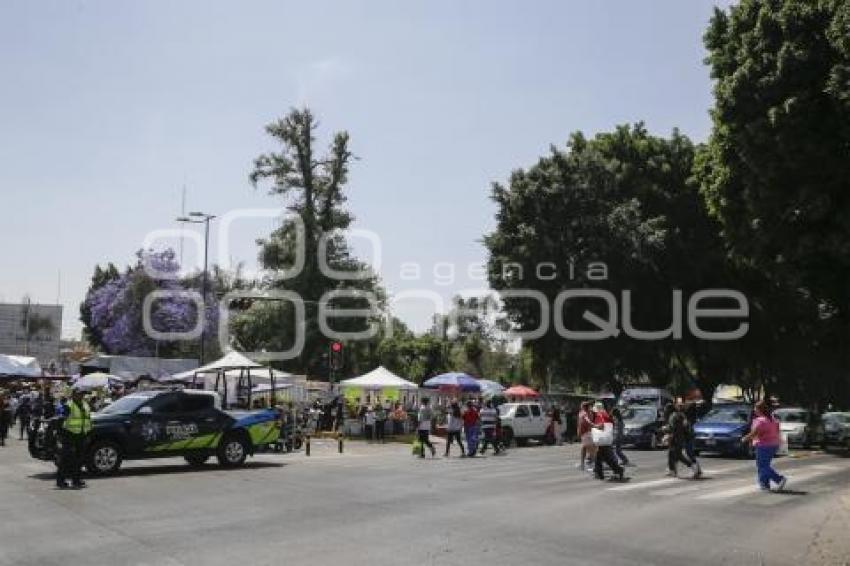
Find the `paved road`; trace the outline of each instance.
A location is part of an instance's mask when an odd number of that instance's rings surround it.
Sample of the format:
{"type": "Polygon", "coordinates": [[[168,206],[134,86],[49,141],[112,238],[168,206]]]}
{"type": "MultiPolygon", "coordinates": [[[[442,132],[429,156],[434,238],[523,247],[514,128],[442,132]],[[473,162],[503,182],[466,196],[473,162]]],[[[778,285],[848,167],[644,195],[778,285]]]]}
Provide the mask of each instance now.
{"type": "Polygon", "coordinates": [[[637,464],[628,484],[601,482],[574,468],[577,446],[514,448],[508,455],[467,460],[456,458],[418,460],[402,445],[372,446],[351,442],[342,456],[330,445],[314,444],[313,455],[261,455],[239,470],[222,470],[213,465],[191,471],[180,459],[130,463],[118,477],[91,480],[85,491],[55,491],[51,466],[29,459],[22,442],[0,449],[0,507],[4,518],[0,534],[0,565],[197,565],[332,564],[381,566],[496,565],[757,564],[850,564],[850,459],[815,453],[781,459],[776,466],[790,477],[788,494],[760,493],[755,490],[752,462],[704,457],[705,480],[697,481],[663,478],[665,452],[630,452],[637,464]]]}

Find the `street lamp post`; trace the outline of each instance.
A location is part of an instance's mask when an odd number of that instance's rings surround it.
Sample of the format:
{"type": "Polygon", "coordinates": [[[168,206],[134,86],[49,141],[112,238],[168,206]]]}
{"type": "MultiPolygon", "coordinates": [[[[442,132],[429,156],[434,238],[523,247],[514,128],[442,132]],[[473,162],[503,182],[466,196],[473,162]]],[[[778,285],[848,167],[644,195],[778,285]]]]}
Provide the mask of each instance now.
{"type": "MultiPolygon", "coordinates": [[[[190,212],[188,216],[176,218],[177,221],[182,223],[205,224],[204,257],[204,265],[202,275],[202,289],[201,289],[203,308],[206,309],[206,301],[208,282],[208,263],[209,231],[210,221],[217,217],[203,212],[194,211],[196,212],[190,212]]],[[[200,365],[203,366],[205,361],[205,334],[206,320],[201,329],[199,356],[200,365]]]]}

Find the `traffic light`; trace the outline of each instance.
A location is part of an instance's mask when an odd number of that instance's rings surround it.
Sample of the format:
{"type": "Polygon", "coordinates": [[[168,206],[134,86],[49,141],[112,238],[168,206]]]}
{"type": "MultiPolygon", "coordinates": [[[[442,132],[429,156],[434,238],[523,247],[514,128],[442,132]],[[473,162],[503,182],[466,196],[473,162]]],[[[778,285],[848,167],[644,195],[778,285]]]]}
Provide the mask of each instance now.
{"type": "Polygon", "coordinates": [[[332,371],[340,371],[343,367],[344,363],[343,350],[343,344],[340,342],[332,342],[330,346],[330,363],[332,371]]]}

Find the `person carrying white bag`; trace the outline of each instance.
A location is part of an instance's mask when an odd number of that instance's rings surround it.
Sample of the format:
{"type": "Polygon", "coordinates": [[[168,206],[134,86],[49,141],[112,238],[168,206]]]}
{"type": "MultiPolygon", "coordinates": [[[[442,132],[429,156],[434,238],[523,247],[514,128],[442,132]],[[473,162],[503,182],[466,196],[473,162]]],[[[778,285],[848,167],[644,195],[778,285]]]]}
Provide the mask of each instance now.
{"type": "Polygon", "coordinates": [[[614,440],[613,422],[601,402],[597,402],[594,406],[594,423],[591,432],[594,444],[597,448],[594,471],[595,477],[601,480],[605,479],[603,463],[608,465],[614,473],[613,480],[625,481],[624,468],[620,465],[615,456],[612,448],[614,440]]]}

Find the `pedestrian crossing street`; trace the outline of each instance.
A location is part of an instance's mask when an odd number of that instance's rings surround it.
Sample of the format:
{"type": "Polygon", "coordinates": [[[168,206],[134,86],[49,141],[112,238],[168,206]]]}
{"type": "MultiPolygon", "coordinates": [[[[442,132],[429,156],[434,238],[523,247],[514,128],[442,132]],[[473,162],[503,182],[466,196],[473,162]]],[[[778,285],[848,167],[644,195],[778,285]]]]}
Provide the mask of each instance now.
{"type": "Polygon", "coordinates": [[[520,483],[524,490],[553,495],[560,493],[567,495],[592,492],[604,497],[627,498],[662,502],[666,500],[690,501],[696,504],[718,504],[743,503],[761,506],[784,505],[850,488],[850,458],[818,453],[776,459],[774,464],[778,472],[788,477],[788,485],[784,493],[761,492],[756,485],[754,461],[703,456],[700,460],[704,472],[701,479],[690,479],[689,470],[681,466],[679,478],[666,477],[666,451],[629,451],[628,455],[638,465],[625,469],[630,480],[625,483],[595,480],[591,474],[576,468],[578,449],[574,446],[562,447],[534,447],[510,450],[507,455],[470,459],[439,457],[423,459],[412,457],[408,450],[395,449],[379,455],[359,453],[353,448],[352,453],[325,455],[318,459],[301,458],[298,464],[355,470],[365,468],[379,470],[383,473],[397,472],[405,477],[437,482],[448,487],[470,481],[485,481],[495,489],[513,490],[520,483]]]}
{"type": "MultiPolygon", "coordinates": [[[[628,451],[636,466],[625,468],[629,482],[598,481],[591,474],[576,468],[578,450],[576,446],[511,449],[506,455],[470,458],[442,457],[438,445],[438,457],[421,459],[411,455],[408,445],[369,446],[350,443],[346,451],[341,455],[329,446],[319,446],[309,458],[302,452],[288,455],[260,454],[248,461],[263,463],[287,463],[284,468],[246,469],[245,473],[285,483],[295,476],[304,476],[302,482],[309,483],[312,469],[322,469],[324,474],[344,476],[370,470],[379,473],[389,481],[395,476],[452,489],[484,480],[494,490],[510,491],[521,485],[524,491],[544,497],[596,494],[602,497],[626,498],[637,501],[651,500],[661,502],[666,500],[689,501],[695,504],[724,504],[740,502],[762,506],[789,505],[795,501],[847,490],[850,486],[850,458],[817,453],[797,458],[779,458],[774,463],[778,471],[789,478],[786,493],[762,493],[756,486],[754,461],[705,457],[700,459],[704,476],[697,480],[689,479],[687,469],[683,468],[681,478],[666,477],[666,451],[628,451]]],[[[0,476],[16,480],[52,473],[50,464],[26,459],[0,466],[0,476]]],[[[126,462],[125,467],[179,465],[183,462],[167,459],[141,462],[126,462]]]]}

